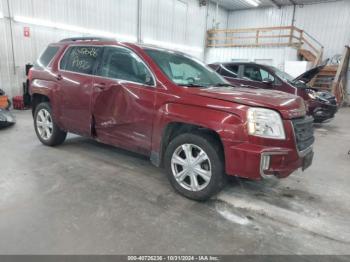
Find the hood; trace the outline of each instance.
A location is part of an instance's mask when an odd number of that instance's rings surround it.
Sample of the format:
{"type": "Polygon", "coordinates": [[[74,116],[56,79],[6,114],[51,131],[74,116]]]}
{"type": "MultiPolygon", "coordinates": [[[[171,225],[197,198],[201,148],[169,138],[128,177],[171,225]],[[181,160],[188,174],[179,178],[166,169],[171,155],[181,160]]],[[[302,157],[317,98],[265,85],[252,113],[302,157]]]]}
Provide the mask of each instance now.
{"type": "Polygon", "coordinates": [[[191,89],[193,94],[194,93],[197,95],[208,97],[221,100],[228,101],[249,106],[256,107],[262,107],[271,109],[279,111],[285,119],[289,119],[306,115],[306,111],[304,102],[301,98],[284,92],[260,89],[252,89],[232,87],[210,87],[212,88],[198,89],[191,89]]]}
{"type": "Polygon", "coordinates": [[[308,83],[324,68],[327,64],[327,62],[326,62],[321,65],[313,68],[305,72],[299,76],[294,79],[293,82],[300,81],[305,82],[303,83],[308,83]]]}

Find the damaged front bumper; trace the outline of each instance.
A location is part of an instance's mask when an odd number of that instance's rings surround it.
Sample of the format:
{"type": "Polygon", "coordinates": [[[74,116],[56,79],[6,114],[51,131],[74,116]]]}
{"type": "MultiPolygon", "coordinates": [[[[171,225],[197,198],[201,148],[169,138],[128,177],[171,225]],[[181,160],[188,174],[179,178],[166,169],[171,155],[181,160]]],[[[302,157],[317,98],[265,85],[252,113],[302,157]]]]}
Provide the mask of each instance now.
{"type": "Polygon", "coordinates": [[[16,123],[16,121],[15,117],[10,111],[2,109],[0,109],[0,128],[5,127],[11,126],[12,125],[16,123]]]}
{"type": "Polygon", "coordinates": [[[315,140],[314,136],[313,123],[314,119],[311,117],[302,117],[284,121],[286,136],[286,140],[275,140],[255,137],[248,141],[243,143],[239,142],[226,145],[225,158],[231,161],[226,161],[226,174],[256,180],[273,175],[279,178],[287,177],[295,171],[299,169],[305,170],[311,166],[314,157],[313,146],[315,140]]]}
{"type": "Polygon", "coordinates": [[[299,169],[305,170],[312,164],[313,156],[313,151],[312,147],[307,148],[305,151],[301,152],[287,148],[276,148],[265,146],[254,146],[246,144],[243,144],[237,147],[231,147],[230,152],[236,159],[239,158],[238,163],[235,167],[233,172],[229,172],[227,174],[254,180],[259,180],[268,176],[275,176],[279,178],[284,178],[289,176],[295,171],[299,169]]]}
{"type": "Polygon", "coordinates": [[[319,92],[319,97],[316,99],[310,101],[309,104],[309,111],[314,118],[314,121],[319,123],[334,118],[334,117],[338,110],[337,102],[335,96],[331,94],[328,92],[319,92]]]}
{"type": "Polygon", "coordinates": [[[338,110],[338,109],[337,105],[329,105],[325,104],[317,107],[313,110],[313,115],[315,123],[316,122],[323,122],[330,119],[334,118],[335,115],[338,110]]]}

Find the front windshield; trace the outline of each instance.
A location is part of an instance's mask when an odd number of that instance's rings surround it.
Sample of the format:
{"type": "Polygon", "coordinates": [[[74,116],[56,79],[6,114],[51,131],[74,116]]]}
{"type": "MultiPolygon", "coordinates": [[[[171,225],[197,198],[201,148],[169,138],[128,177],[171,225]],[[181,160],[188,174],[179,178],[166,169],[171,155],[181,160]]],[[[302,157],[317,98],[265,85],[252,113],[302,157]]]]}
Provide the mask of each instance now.
{"type": "Polygon", "coordinates": [[[275,67],[272,67],[272,68],[277,76],[282,79],[289,82],[293,82],[293,80],[296,79],[287,73],[282,71],[275,67]]]}
{"type": "Polygon", "coordinates": [[[146,49],[145,51],[155,62],[171,81],[178,85],[183,86],[202,87],[206,87],[222,85],[229,85],[224,79],[212,70],[200,62],[196,60],[185,55],[169,51],[158,50],[152,49],[146,49]]]}

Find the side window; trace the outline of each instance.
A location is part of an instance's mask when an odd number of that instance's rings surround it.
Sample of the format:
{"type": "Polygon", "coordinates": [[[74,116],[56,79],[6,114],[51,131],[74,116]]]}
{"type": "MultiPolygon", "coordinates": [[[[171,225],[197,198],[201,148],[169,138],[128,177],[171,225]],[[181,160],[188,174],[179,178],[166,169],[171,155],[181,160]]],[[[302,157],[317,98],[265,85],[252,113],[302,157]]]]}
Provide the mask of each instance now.
{"type": "Polygon", "coordinates": [[[98,74],[100,76],[116,79],[119,79],[139,83],[147,85],[153,85],[154,81],[152,76],[148,69],[140,58],[130,50],[124,48],[112,47],[106,47],[103,56],[101,63],[99,67],[98,74]]]}
{"type": "Polygon", "coordinates": [[[237,65],[230,65],[232,66],[226,65],[221,65],[220,70],[220,74],[224,76],[233,78],[237,78],[239,69],[239,66],[237,65]]]}
{"type": "Polygon", "coordinates": [[[49,46],[42,54],[40,58],[37,61],[35,65],[38,66],[43,67],[47,67],[50,63],[51,61],[57,53],[59,49],[59,47],[53,46],[49,46]]]}
{"type": "Polygon", "coordinates": [[[260,69],[260,73],[262,78],[262,81],[269,81],[274,82],[275,80],[275,78],[268,72],[262,69],[260,69]]]}
{"type": "Polygon", "coordinates": [[[250,79],[248,80],[258,81],[262,82],[262,77],[260,71],[257,67],[253,66],[246,65],[245,67],[244,65],[244,77],[250,79]]]}
{"type": "Polygon", "coordinates": [[[60,69],[63,70],[69,71],[86,74],[93,74],[93,70],[98,57],[102,50],[102,47],[84,46],[73,46],[68,49],[62,59],[60,63],[60,69]]]}

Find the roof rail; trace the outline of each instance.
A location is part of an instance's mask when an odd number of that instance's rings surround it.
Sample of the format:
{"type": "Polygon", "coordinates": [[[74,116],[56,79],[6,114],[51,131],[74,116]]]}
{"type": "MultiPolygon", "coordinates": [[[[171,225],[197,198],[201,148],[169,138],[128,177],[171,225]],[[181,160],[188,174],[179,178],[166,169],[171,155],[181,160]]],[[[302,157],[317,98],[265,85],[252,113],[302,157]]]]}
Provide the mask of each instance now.
{"type": "Polygon", "coordinates": [[[67,38],[60,41],[61,42],[66,42],[83,41],[113,41],[117,40],[112,38],[96,37],[74,37],[70,38],[67,38]]]}

